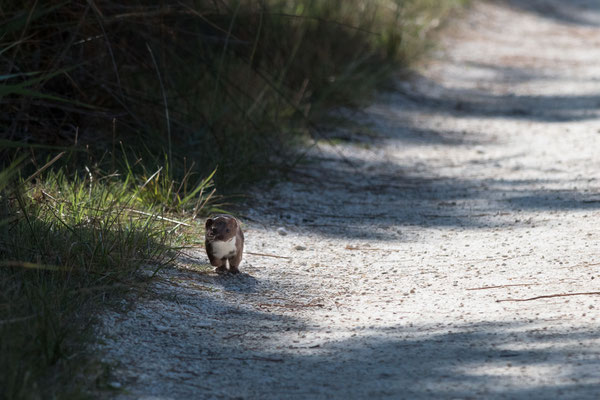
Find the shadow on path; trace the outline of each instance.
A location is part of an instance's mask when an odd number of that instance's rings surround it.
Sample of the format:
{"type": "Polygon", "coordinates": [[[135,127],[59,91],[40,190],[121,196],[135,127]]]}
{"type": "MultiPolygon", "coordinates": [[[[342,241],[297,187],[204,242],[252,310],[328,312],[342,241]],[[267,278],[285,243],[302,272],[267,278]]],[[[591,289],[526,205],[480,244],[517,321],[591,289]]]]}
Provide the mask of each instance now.
{"type": "MultiPolygon", "coordinates": [[[[536,95],[496,94],[481,89],[449,88],[423,76],[414,76],[421,86],[428,90],[413,91],[399,88],[395,96],[391,94],[390,99],[399,103],[406,102],[398,96],[407,97],[419,110],[444,115],[458,115],[464,117],[473,117],[494,119],[519,120],[528,120],[536,122],[547,122],[582,121],[599,118],[600,114],[600,94],[578,95],[559,94],[555,95],[536,95]]],[[[502,66],[478,65],[478,68],[494,71],[495,78],[486,79],[487,82],[500,82],[508,86],[518,81],[524,82],[531,81],[551,81],[559,77],[541,75],[540,71],[532,71],[525,68],[502,66]]]]}
{"type": "MultiPolygon", "coordinates": [[[[269,351],[240,350],[237,354],[239,368],[232,372],[237,379],[229,380],[225,392],[243,397],[278,398],[349,398],[440,399],[459,398],[463,399],[488,398],[519,398],[538,399],[567,398],[588,399],[600,393],[597,377],[600,370],[600,354],[588,344],[600,341],[600,333],[588,330],[536,329],[535,323],[518,322],[512,323],[489,322],[451,327],[452,331],[424,326],[393,326],[378,330],[360,331],[358,337],[328,342],[326,337],[322,346],[303,349],[274,348],[269,351]],[[262,371],[259,380],[255,371],[245,368],[244,359],[253,360],[253,367],[262,371]],[[555,384],[548,376],[560,377],[561,384],[555,384]],[[477,387],[486,389],[480,392],[472,390],[477,387]]],[[[198,364],[209,361],[216,370],[224,371],[220,363],[228,365],[232,356],[231,347],[237,342],[234,338],[230,343],[215,343],[214,354],[219,354],[223,360],[214,359],[198,360],[198,364]]]]}
{"type": "Polygon", "coordinates": [[[521,9],[528,12],[534,13],[544,18],[552,19],[562,23],[583,26],[592,26],[596,27],[600,26],[600,3],[595,0],[575,0],[563,1],[531,0],[525,1],[511,0],[500,0],[513,7],[521,9]]]}

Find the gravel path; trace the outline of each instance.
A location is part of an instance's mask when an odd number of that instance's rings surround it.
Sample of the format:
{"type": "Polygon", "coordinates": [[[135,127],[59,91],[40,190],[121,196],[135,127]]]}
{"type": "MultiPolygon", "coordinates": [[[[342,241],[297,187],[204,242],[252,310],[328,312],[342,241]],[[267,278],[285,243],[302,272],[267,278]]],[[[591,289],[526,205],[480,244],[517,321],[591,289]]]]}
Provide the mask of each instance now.
{"type": "Polygon", "coordinates": [[[600,4],[591,0],[516,0],[479,3],[465,17],[466,21],[444,35],[443,48],[407,82],[378,97],[373,105],[355,116],[359,128],[333,133],[353,140],[344,144],[320,145],[309,154],[310,161],[281,183],[255,192],[244,215],[247,252],[240,276],[219,276],[211,272],[202,250],[190,253],[180,268],[167,271],[154,287],[153,293],[126,312],[111,312],[104,318],[104,353],[113,367],[114,386],[123,385],[119,398],[160,399],[425,399],[525,398],[530,399],[600,399],[600,251],[600,156],[600,4]]]}

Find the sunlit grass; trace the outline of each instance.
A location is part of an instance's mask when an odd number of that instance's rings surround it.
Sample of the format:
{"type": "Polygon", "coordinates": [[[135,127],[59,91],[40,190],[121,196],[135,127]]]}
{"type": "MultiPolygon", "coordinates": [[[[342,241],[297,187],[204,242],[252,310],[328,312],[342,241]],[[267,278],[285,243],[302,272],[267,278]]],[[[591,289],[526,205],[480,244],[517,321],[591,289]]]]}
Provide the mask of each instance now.
{"type": "MultiPolygon", "coordinates": [[[[175,259],[183,236],[195,229],[191,212],[183,214],[170,212],[172,205],[165,206],[144,194],[153,178],[142,182],[134,177],[104,176],[85,171],[82,175],[66,176],[61,170],[39,174],[36,179],[18,178],[15,165],[5,169],[0,176],[0,363],[0,385],[4,398],[45,398],[77,392],[91,378],[77,375],[79,379],[68,379],[81,362],[82,341],[88,334],[99,305],[109,303],[115,293],[142,289],[149,271],[152,276],[175,259]]],[[[179,201],[175,204],[180,208],[189,202],[194,214],[204,215],[212,206],[209,176],[184,195],[183,185],[171,181],[170,192],[179,201]]]]}

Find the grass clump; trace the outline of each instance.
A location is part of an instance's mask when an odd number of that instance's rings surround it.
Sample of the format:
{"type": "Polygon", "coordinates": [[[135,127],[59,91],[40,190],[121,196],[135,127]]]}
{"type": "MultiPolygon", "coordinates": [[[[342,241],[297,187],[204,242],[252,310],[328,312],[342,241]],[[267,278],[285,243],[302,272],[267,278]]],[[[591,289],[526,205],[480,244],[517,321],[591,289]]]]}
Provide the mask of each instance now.
{"type": "Polygon", "coordinates": [[[395,69],[412,64],[428,47],[430,33],[467,0],[187,0],[172,2],[93,0],[4,0],[0,8],[0,192],[0,398],[71,398],[83,393],[97,372],[88,372],[85,339],[98,308],[127,291],[140,289],[147,265],[157,271],[175,257],[177,248],[193,234],[186,225],[195,217],[217,209],[215,188],[221,193],[234,191],[265,176],[270,171],[294,164],[294,145],[305,138],[320,139],[316,129],[334,107],[362,105],[395,69]]]}
{"type": "MultiPolygon", "coordinates": [[[[62,171],[41,173],[34,179],[18,178],[14,165],[4,170],[0,180],[0,371],[0,399],[70,398],[86,394],[84,388],[102,378],[102,369],[91,363],[84,345],[92,333],[90,329],[101,306],[109,304],[131,290],[143,291],[144,282],[176,257],[178,248],[191,222],[189,217],[183,219],[180,213],[165,213],[166,207],[149,201],[144,193],[159,173],[142,182],[132,176],[103,176],[91,171],[81,175],[67,176],[62,171]]],[[[210,209],[210,180],[204,180],[188,194],[179,193],[175,198],[188,199],[190,209],[202,214],[210,209]]]]}

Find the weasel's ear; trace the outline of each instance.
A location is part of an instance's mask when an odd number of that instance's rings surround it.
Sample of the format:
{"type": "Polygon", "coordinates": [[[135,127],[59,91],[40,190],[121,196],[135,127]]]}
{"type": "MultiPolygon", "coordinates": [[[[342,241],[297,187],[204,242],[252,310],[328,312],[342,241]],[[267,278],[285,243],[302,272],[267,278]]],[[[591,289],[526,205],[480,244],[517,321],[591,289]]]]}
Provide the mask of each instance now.
{"type": "Polygon", "coordinates": [[[214,222],[212,218],[208,218],[206,221],[205,225],[205,229],[209,229],[213,224],[213,222],[214,222]]]}

